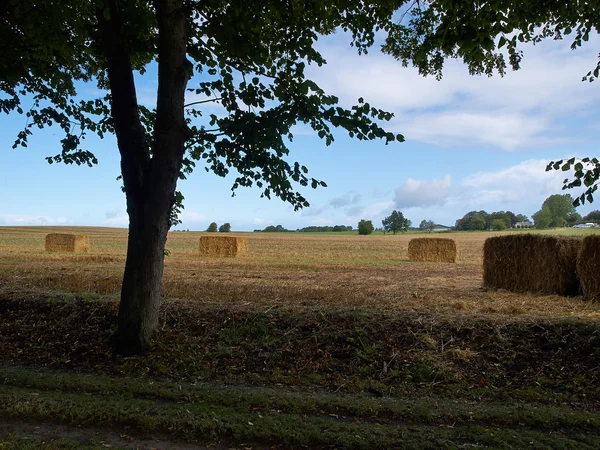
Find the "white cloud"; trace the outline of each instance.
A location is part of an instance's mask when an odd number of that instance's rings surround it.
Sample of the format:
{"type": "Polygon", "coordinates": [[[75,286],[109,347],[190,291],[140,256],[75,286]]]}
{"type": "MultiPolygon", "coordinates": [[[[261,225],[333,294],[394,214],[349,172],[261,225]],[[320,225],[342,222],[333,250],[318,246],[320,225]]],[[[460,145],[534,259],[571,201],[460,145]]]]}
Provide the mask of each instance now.
{"type": "Polygon", "coordinates": [[[419,207],[443,204],[446,201],[451,188],[452,182],[450,175],[446,175],[443,179],[417,180],[412,178],[408,178],[405,183],[395,189],[394,203],[395,207],[400,209],[404,208],[419,207]]]}
{"type": "Polygon", "coordinates": [[[415,140],[439,146],[496,146],[504,150],[510,151],[527,146],[540,145],[549,141],[543,134],[549,126],[549,119],[537,116],[531,116],[520,113],[483,113],[463,112],[453,111],[415,115],[396,121],[393,127],[394,131],[403,133],[407,140],[415,140]]]}
{"type": "Polygon", "coordinates": [[[341,196],[331,199],[328,204],[334,208],[339,208],[352,205],[358,205],[361,200],[361,195],[355,191],[350,191],[345,194],[341,196]]]}
{"type": "Polygon", "coordinates": [[[253,223],[256,224],[262,225],[263,224],[270,224],[274,221],[256,217],[253,219],[253,223]]]}
{"type": "Polygon", "coordinates": [[[503,193],[503,196],[497,195],[497,197],[504,197],[508,201],[513,200],[518,200],[533,195],[539,195],[546,196],[554,194],[562,189],[562,182],[566,175],[560,171],[552,171],[546,172],[546,167],[549,161],[542,159],[530,159],[511,167],[494,172],[479,172],[463,179],[460,184],[465,188],[469,188],[474,191],[480,191],[487,192],[494,191],[503,193]]]}
{"type": "Polygon", "coordinates": [[[107,217],[105,221],[105,225],[109,226],[118,227],[127,227],[129,224],[129,218],[127,214],[122,214],[118,215],[115,215],[111,217],[107,217]]]}
{"type": "Polygon", "coordinates": [[[310,74],[326,91],[338,95],[342,104],[348,106],[356,103],[361,96],[372,105],[396,113],[392,131],[403,133],[407,139],[443,146],[490,146],[509,151],[548,143],[576,139],[561,125],[566,117],[592,115],[590,108],[600,102],[600,89],[593,83],[582,83],[580,78],[595,66],[596,56],[593,43],[574,52],[569,49],[569,42],[553,41],[534,46],[523,46],[525,55],[521,71],[510,71],[503,77],[470,76],[464,64],[455,60],[447,61],[442,81],[438,81],[431,77],[421,77],[413,67],[404,67],[392,58],[376,51],[360,56],[338,38],[324,41],[320,48],[329,63],[322,69],[313,68],[310,74]]]}
{"type": "Polygon", "coordinates": [[[69,220],[65,217],[36,216],[13,214],[0,215],[0,224],[7,226],[24,226],[33,225],[37,226],[60,225],[64,225],[69,224],[69,220]]]}
{"type": "MultiPolygon", "coordinates": [[[[452,184],[449,176],[436,180],[420,180],[410,179],[396,189],[395,207],[404,210],[406,214],[413,222],[424,219],[431,219],[440,223],[451,224],[470,210],[485,210],[489,212],[501,210],[509,210],[530,215],[536,211],[548,196],[562,192],[564,172],[558,171],[545,172],[545,169],[549,161],[541,159],[530,159],[510,167],[488,172],[479,172],[461,179],[456,185],[452,184]]],[[[568,191],[574,196],[578,195],[578,191],[568,191]]]]}

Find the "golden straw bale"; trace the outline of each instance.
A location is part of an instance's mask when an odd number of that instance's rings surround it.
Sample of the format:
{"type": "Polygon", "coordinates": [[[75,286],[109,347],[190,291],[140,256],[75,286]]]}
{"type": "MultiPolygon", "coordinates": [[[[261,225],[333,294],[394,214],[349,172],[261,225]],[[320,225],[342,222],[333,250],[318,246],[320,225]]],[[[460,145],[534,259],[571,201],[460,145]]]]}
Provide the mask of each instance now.
{"type": "Polygon", "coordinates": [[[585,297],[594,300],[600,300],[600,235],[589,235],[584,238],[581,244],[577,259],[577,271],[581,286],[582,291],[585,297]]]}
{"type": "Polygon", "coordinates": [[[458,259],[458,251],[456,243],[453,239],[443,238],[416,238],[410,240],[408,248],[408,254],[409,260],[414,261],[443,262],[452,263],[456,263],[458,259]]]}
{"type": "Polygon", "coordinates": [[[199,247],[201,256],[224,257],[232,257],[243,256],[247,254],[247,242],[245,238],[232,236],[201,236],[200,238],[199,247]]]}
{"type": "Polygon", "coordinates": [[[577,254],[581,243],[581,238],[530,234],[519,234],[487,238],[484,245],[483,266],[484,285],[488,287],[501,288],[515,292],[526,292],[565,295],[579,295],[580,287],[576,269],[577,254]]]}
{"type": "Polygon", "coordinates": [[[85,253],[89,252],[90,248],[89,238],[88,235],[80,235],[61,233],[51,233],[46,236],[45,243],[45,250],[55,252],[72,252],[85,253]]]}

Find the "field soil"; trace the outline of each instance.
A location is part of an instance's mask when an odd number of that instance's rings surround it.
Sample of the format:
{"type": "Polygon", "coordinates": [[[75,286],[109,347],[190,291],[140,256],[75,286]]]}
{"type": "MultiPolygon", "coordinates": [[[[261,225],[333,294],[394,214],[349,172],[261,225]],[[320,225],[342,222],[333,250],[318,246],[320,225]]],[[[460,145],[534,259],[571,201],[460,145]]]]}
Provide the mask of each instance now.
{"type": "Polygon", "coordinates": [[[181,448],[191,444],[251,448],[470,448],[599,448],[600,404],[600,305],[577,298],[486,290],[482,286],[482,246],[491,233],[446,233],[435,236],[455,239],[460,251],[459,263],[411,263],[407,256],[408,241],[423,234],[388,235],[231,233],[248,239],[248,256],[237,258],[199,257],[199,233],[179,232],[169,234],[159,330],[147,355],[123,359],[111,352],[126,245],[126,229],[21,227],[0,229],[0,419],[0,448],[92,448],[109,446],[131,448],[181,448]],[[44,235],[56,231],[90,235],[91,252],[85,254],[44,252],[44,235]],[[48,423],[89,431],[84,439],[73,439],[69,433],[47,433],[48,423]],[[129,441],[108,441],[102,433],[110,429],[128,437],[129,441]],[[37,434],[14,425],[41,427],[37,434]]]}

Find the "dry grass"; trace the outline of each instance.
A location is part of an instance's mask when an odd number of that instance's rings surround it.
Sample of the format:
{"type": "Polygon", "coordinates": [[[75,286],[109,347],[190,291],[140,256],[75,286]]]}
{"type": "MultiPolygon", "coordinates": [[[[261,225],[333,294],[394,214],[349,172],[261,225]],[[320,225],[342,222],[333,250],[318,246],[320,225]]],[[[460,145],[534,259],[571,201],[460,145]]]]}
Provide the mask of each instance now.
{"type": "Polygon", "coordinates": [[[458,259],[458,254],[456,242],[454,240],[445,238],[416,238],[409,241],[408,252],[409,260],[414,261],[437,262],[456,263],[458,259]]]}
{"type": "MultiPolygon", "coordinates": [[[[170,233],[167,245],[172,254],[166,258],[163,288],[163,296],[190,300],[198,303],[265,310],[275,305],[301,309],[309,307],[364,308],[387,311],[415,311],[457,315],[507,317],[577,317],[600,318],[600,305],[583,301],[580,297],[568,298],[556,295],[534,295],[482,289],[482,250],[485,239],[499,233],[453,233],[449,235],[461,249],[461,262],[457,264],[413,264],[408,261],[408,242],[418,234],[387,236],[243,233],[248,242],[248,258],[198,258],[197,243],[203,233],[170,233]]],[[[3,291],[38,290],[118,295],[125,261],[127,231],[123,229],[91,228],[68,229],[40,227],[0,228],[0,287],[3,291]],[[60,231],[89,235],[95,245],[88,255],[64,254],[45,254],[44,238],[47,233],[60,231]]]]}
{"type": "Polygon", "coordinates": [[[587,298],[594,300],[600,300],[600,236],[596,235],[590,235],[583,239],[577,261],[577,270],[583,293],[587,298]]]}
{"type": "Polygon", "coordinates": [[[45,236],[45,250],[51,252],[65,252],[86,253],[90,251],[89,235],[60,233],[51,233],[45,236]]]}
{"type": "Polygon", "coordinates": [[[201,256],[212,257],[232,257],[247,256],[247,242],[245,238],[236,236],[201,236],[199,242],[199,250],[201,256]]]}
{"type": "Polygon", "coordinates": [[[496,288],[501,288],[516,292],[526,292],[565,295],[577,295],[580,290],[576,267],[577,256],[581,243],[581,239],[573,237],[556,236],[535,234],[521,234],[516,235],[492,237],[486,240],[484,247],[483,277],[485,286],[496,288]]]}

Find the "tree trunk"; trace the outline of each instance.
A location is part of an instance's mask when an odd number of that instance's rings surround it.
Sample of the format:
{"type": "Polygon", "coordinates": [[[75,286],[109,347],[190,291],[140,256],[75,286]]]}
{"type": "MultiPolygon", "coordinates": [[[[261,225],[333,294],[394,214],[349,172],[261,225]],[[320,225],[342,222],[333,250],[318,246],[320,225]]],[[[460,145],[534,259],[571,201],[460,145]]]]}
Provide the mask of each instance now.
{"type": "Polygon", "coordinates": [[[143,353],[157,326],[159,311],[164,259],[164,251],[177,182],[181,168],[187,131],[184,115],[184,103],[185,89],[191,73],[191,65],[186,58],[186,35],[185,16],[182,9],[183,0],[155,0],[155,8],[159,32],[158,49],[159,83],[155,125],[152,139],[147,136],[141,123],[126,32],[128,24],[118,0],[106,0],[105,7],[97,11],[99,30],[106,61],[112,101],[111,110],[121,158],[121,166],[130,222],[126,263],[119,308],[116,348],[123,356],[143,353]],[[109,8],[110,15],[105,14],[104,8],[109,8]],[[148,144],[152,140],[152,155],[148,144]]]}

